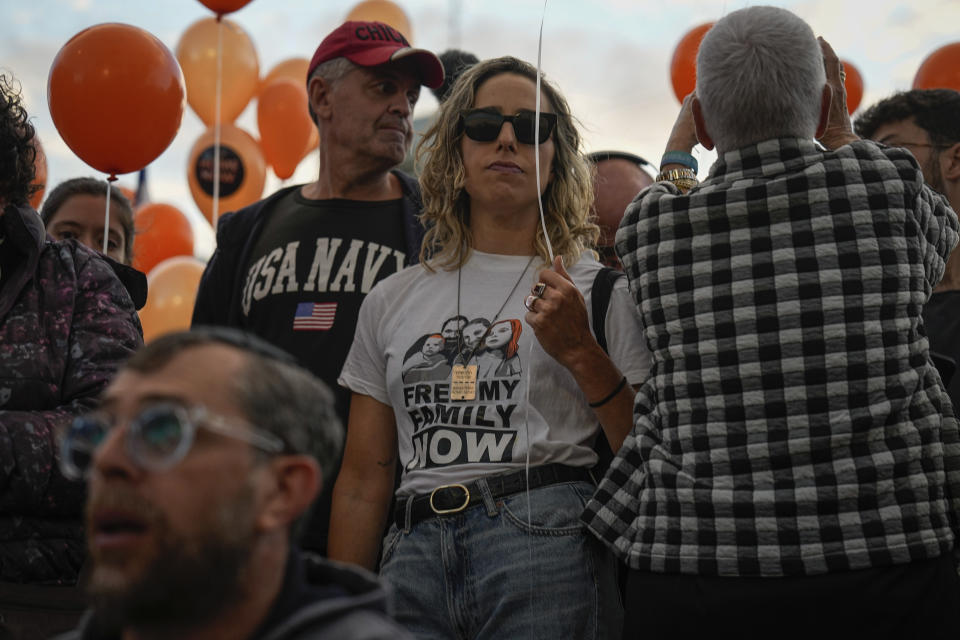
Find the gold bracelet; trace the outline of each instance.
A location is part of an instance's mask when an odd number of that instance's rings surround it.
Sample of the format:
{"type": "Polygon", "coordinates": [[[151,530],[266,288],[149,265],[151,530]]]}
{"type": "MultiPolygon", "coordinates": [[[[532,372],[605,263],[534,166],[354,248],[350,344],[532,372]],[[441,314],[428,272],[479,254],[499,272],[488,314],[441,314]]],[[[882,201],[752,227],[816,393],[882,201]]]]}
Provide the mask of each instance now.
{"type": "Polygon", "coordinates": [[[687,191],[698,185],[699,181],[697,180],[696,173],[690,168],[682,168],[678,169],[672,169],[665,171],[661,171],[656,178],[657,181],[669,181],[683,191],[687,191]]]}
{"type": "Polygon", "coordinates": [[[690,169],[673,169],[666,172],[661,172],[657,177],[657,181],[669,181],[682,191],[685,192],[697,186],[699,182],[696,177],[690,169]]]}

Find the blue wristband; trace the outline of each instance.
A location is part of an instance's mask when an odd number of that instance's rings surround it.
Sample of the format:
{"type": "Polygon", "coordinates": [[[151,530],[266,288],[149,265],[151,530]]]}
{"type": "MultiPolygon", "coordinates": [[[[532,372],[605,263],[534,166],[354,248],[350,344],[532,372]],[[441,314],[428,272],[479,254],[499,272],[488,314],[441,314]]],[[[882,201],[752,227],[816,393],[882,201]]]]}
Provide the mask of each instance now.
{"type": "Polygon", "coordinates": [[[667,164],[680,164],[692,169],[696,173],[698,173],[698,163],[695,157],[688,153],[680,151],[669,151],[664,153],[661,159],[661,168],[667,164]]]}

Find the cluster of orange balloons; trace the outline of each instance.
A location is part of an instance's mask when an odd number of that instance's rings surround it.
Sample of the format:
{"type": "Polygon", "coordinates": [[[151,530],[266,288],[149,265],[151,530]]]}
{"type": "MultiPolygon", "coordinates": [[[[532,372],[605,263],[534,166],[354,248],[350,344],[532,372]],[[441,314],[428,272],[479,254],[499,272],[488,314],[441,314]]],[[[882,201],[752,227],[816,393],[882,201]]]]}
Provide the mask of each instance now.
{"type": "Polygon", "coordinates": [[[145,341],[169,331],[188,328],[203,266],[202,262],[194,258],[194,235],[188,218],[177,207],[162,203],[148,203],[137,208],[134,214],[136,237],[134,244],[133,266],[148,275],[148,299],[140,314],[145,341]],[[187,264],[186,271],[182,266],[173,268],[169,265],[187,264]]]}
{"type": "MultiPolygon", "coordinates": [[[[243,110],[258,88],[259,63],[252,42],[245,31],[222,17],[245,6],[251,0],[199,0],[216,14],[217,18],[201,20],[187,29],[177,48],[177,57],[184,70],[190,106],[208,126],[221,122],[232,122],[243,110]],[[222,60],[228,71],[221,78],[221,109],[217,112],[216,77],[218,30],[222,40],[222,60]]],[[[134,247],[133,266],[148,274],[148,299],[140,314],[146,343],[165,333],[189,327],[204,264],[194,257],[194,237],[188,218],[178,209],[168,204],[152,203],[137,208],[134,218],[137,237],[134,247]]],[[[221,181],[225,177],[241,186],[251,202],[259,197],[263,188],[264,166],[255,141],[227,123],[220,156],[228,156],[222,164],[221,181]],[[261,161],[253,166],[231,162],[231,157],[236,157],[237,137],[245,160],[251,153],[261,161]]],[[[199,168],[196,188],[209,187],[212,195],[212,159],[213,129],[209,128],[195,145],[189,162],[199,168]]],[[[211,215],[210,202],[205,201],[194,192],[194,198],[209,220],[211,215]]],[[[229,186],[221,191],[229,196],[233,194],[229,186]]]]}
{"type": "MultiPolygon", "coordinates": [[[[299,164],[319,143],[316,126],[309,114],[306,81],[309,62],[306,58],[292,58],[276,64],[261,81],[259,62],[253,41],[240,26],[221,16],[246,4],[243,0],[202,0],[218,17],[200,19],[188,28],[181,37],[175,52],[185,75],[189,105],[208,128],[193,145],[187,164],[188,181],[194,201],[209,221],[214,222],[214,188],[213,171],[215,127],[219,122],[221,138],[218,212],[235,210],[261,198],[267,166],[281,179],[290,179],[299,164]],[[260,140],[232,124],[255,97],[260,140]],[[220,108],[217,112],[217,85],[218,47],[220,51],[220,108]]],[[[347,20],[379,20],[394,26],[409,39],[412,32],[408,18],[401,8],[388,0],[365,0],[354,7],[347,16],[347,20]]]]}

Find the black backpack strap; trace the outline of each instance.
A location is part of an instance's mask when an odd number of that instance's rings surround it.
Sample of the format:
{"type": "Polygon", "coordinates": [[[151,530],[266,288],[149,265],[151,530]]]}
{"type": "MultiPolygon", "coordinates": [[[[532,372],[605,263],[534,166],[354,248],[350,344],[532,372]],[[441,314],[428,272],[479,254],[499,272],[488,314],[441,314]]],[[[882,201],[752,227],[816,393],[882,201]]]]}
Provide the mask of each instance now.
{"type": "MultiPolygon", "coordinates": [[[[604,267],[597,274],[594,281],[591,294],[592,318],[594,334],[602,349],[609,354],[605,330],[605,322],[613,288],[618,279],[625,276],[624,272],[608,267],[604,267]]],[[[614,457],[614,453],[602,429],[601,429],[596,439],[593,447],[599,458],[598,463],[593,467],[592,471],[597,481],[602,478],[614,457]]]]}
{"type": "Polygon", "coordinates": [[[625,276],[624,272],[608,267],[604,267],[595,275],[591,296],[593,330],[598,343],[604,351],[609,353],[605,331],[605,321],[613,288],[618,279],[625,276]]]}

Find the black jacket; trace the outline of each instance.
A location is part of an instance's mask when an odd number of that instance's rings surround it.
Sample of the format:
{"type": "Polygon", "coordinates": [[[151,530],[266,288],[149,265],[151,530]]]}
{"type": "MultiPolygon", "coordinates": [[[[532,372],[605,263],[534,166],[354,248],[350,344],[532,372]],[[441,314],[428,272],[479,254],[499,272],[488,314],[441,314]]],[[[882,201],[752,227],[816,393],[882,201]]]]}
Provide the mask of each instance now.
{"type": "Polygon", "coordinates": [[[0,218],[5,251],[13,252],[15,266],[0,273],[0,581],[39,584],[74,584],[84,553],[81,517],[84,493],[82,484],[64,479],[58,466],[58,435],[76,416],[91,410],[119,366],[143,343],[141,327],[130,295],[116,275],[116,267],[88,248],[72,241],[55,242],[47,236],[39,215],[30,208],[8,207],[0,218]]]}
{"type": "MultiPolygon", "coordinates": [[[[282,589],[264,622],[248,640],[413,640],[411,636],[392,620],[389,594],[374,575],[364,570],[307,554],[293,554],[288,562],[286,575],[282,589]]],[[[59,636],[56,640],[119,640],[120,630],[98,628],[95,612],[87,612],[75,631],[59,636]]]]}

